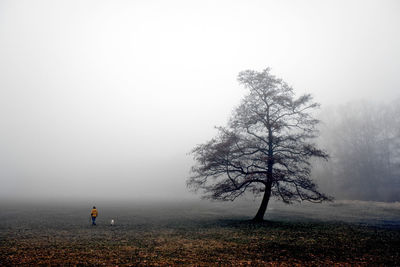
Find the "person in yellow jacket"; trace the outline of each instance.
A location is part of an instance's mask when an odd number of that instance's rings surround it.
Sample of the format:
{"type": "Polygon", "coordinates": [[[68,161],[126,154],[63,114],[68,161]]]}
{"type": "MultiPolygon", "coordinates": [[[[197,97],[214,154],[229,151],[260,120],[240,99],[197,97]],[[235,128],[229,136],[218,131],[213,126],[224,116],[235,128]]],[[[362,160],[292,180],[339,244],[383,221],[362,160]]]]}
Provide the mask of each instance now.
{"type": "Polygon", "coordinates": [[[96,225],[96,222],[95,222],[97,215],[98,217],[98,212],[95,206],[93,206],[93,209],[91,211],[92,225],[96,225]]]}

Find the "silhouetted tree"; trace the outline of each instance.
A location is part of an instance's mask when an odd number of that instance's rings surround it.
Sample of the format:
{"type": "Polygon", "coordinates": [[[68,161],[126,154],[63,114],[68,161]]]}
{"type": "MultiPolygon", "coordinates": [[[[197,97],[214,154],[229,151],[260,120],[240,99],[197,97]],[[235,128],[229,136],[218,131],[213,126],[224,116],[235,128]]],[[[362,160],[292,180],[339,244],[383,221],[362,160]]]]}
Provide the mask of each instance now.
{"type": "Polygon", "coordinates": [[[204,144],[196,146],[192,151],[196,163],[192,168],[193,176],[188,179],[188,186],[195,190],[202,190],[207,198],[222,200],[234,200],[245,192],[250,191],[256,195],[263,194],[262,201],[254,220],[262,221],[271,195],[287,203],[306,200],[313,202],[320,202],[331,198],[317,191],[317,187],[310,178],[310,159],[314,157],[327,159],[328,155],[323,151],[317,148],[310,140],[316,137],[317,133],[316,127],[318,120],[314,119],[310,112],[319,105],[311,101],[312,97],[308,94],[295,98],[292,88],[283,81],[270,74],[269,67],[261,72],[247,70],[239,73],[237,81],[250,91],[234,112],[227,127],[218,127],[219,135],[204,144]]]}

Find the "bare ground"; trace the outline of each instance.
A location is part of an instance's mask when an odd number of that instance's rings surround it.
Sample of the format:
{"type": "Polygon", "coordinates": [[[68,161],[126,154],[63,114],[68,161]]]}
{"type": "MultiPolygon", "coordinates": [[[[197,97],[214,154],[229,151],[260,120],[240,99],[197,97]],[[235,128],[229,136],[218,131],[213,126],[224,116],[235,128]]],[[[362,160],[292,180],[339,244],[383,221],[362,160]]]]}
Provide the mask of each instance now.
{"type": "Polygon", "coordinates": [[[393,223],[388,226],[369,225],[356,223],[309,220],[295,220],[273,219],[261,224],[254,224],[246,217],[212,212],[183,205],[172,207],[142,207],[140,205],[133,208],[128,207],[101,209],[97,226],[90,226],[86,209],[75,207],[33,207],[2,207],[0,215],[0,265],[105,265],[109,266],[186,265],[206,266],[213,265],[269,265],[273,266],[314,265],[383,265],[396,266],[400,265],[400,227],[393,223]],[[108,217],[116,218],[116,225],[110,227],[108,217]]]}

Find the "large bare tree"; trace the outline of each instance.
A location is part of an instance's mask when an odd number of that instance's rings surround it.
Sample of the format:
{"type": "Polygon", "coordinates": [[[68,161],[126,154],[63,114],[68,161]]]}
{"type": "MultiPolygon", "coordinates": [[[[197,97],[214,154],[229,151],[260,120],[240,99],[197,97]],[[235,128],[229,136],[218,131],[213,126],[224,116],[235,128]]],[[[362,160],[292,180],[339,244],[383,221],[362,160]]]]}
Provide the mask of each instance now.
{"type": "Polygon", "coordinates": [[[292,88],[282,80],[270,74],[270,68],[259,72],[248,70],[239,73],[238,80],[249,91],[233,114],[227,126],[218,128],[219,134],[208,142],[197,146],[191,151],[196,162],[192,169],[192,175],[187,182],[188,186],[196,191],[201,189],[207,198],[222,200],[233,200],[249,191],[257,195],[263,195],[262,201],[254,220],[262,221],[271,195],[287,203],[305,200],[315,202],[329,200],[331,198],[319,192],[316,185],[310,178],[311,169],[310,162],[311,157],[327,159],[328,155],[317,147],[311,140],[317,136],[316,126],[318,122],[312,115],[312,110],[320,106],[312,101],[312,97],[308,94],[295,98],[292,88]]]}

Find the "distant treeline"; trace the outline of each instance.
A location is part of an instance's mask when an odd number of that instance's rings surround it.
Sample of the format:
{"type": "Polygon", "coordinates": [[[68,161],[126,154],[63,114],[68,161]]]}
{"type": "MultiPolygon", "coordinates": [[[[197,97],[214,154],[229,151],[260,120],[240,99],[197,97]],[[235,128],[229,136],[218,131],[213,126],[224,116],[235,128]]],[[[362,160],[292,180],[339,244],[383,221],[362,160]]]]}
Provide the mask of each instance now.
{"type": "Polygon", "coordinates": [[[400,201],[400,98],[388,104],[377,104],[366,102],[355,102],[344,105],[322,109],[320,116],[320,133],[319,144],[329,152],[331,158],[327,163],[315,162],[313,174],[323,192],[333,195],[336,199],[349,199],[383,201],[400,201]]]}

